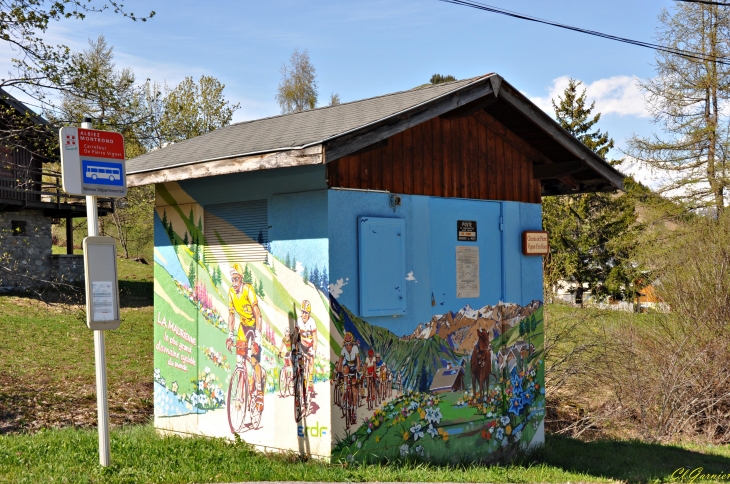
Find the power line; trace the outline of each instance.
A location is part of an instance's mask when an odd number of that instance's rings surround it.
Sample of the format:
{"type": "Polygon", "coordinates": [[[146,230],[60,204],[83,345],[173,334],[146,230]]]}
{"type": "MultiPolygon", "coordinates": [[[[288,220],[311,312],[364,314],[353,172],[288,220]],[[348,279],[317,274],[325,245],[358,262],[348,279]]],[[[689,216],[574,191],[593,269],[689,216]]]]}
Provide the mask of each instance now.
{"type": "Polygon", "coordinates": [[[439,0],[443,2],[469,7],[489,12],[538,23],[557,27],[573,31],[642,47],[681,56],[687,58],[705,61],[709,60],[726,65],[730,65],[730,59],[723,57],[707,55],[701,53],[671,48],[657,44],[620,37],[600,32],[559,23],[491,6],[477,2],[473,0],[439,0]]]}
{"type": "Polygon", "coordinates": [[[674,0],[689,3],[698,3],[710,5],[726,6],[730,7],[730,3],[718,2],[719,1],[701,0],[674,0]]]}

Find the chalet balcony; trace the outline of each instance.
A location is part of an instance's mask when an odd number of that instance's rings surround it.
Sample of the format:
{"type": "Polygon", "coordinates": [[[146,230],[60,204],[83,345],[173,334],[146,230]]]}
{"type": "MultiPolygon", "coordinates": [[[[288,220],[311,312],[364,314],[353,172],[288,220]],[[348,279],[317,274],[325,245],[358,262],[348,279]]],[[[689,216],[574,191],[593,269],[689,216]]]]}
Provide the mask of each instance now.
{"type": "MultiPolygon", "coordinates": [[[[0,211],[36,210],[41,211],[46,217],[61,218],[86,217],[86,199],[82,196],[68,195],[63,191],[61,173],[37,167],[36,163],[31,164],[19,163],[15,160],[0,161],[0,211]]],[[[114,212],[114,201],[110,198],[98,198],[99,216],[114,212]]]]}

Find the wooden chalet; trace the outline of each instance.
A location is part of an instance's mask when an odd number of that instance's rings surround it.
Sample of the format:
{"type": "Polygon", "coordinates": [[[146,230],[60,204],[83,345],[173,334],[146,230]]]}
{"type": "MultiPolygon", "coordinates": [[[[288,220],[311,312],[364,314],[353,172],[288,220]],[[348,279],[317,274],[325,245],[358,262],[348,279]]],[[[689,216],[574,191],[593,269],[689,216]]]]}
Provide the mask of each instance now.
{"type": "MultiPolygon", "coordinates": [[[[61,173],[48,167],[58,159],[50,159],[34,148],[31,140],[22,136],[12,146],[0,146],[0,252],[10,255],[6,265],[14,269],[0,276],[0,289],[18,289],[55,279],[77,280],[83,276],[83,263],[79,257],[73,258],[72,218],[86,217],[85,197],[69,196],[62,190],[61,173]],[[68,259],[51,255],[51,225],[66,218],[68,259]]],[[[6,130],[18,127],[21,132],[32,132],[35,138],[53,138],[58,136],[46,120],[5,91],[0,88],[0,102],[3,106],[0,121],[6,130]],[[31,128],[22,129],[30,124],[31,128]]],[[[100,200],[99,214],[104,215],[113,211],[113,202],[109,199],[100,200]]]]}

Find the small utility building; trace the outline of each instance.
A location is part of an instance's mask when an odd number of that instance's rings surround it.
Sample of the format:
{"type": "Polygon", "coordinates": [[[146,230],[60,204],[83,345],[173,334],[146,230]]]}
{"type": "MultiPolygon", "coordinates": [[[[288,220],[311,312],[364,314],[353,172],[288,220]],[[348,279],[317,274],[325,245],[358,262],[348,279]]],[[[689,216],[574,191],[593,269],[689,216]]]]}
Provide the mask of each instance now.
{"type": "Polygon", "coordinates": [[[568,133],[497,74],[415,89],[324,108],[235,124],[127,161],[129,186],[155,184],[155,426],[162,430],[233,438],[235,433],[251,444],[340,459],[420,457],[437,460],[488,460],[544,440],[544,380],[542,310],[542,253],[546,247],[541,220],[541,196],[621,189],[623,176],[568,133]],[[429,389],[446,361],[457,371],[459,387],[436,395],[429,389]],[[377,365],[379,397],[370,411],[360,396],[368,366],[377,365]],[[515,365],[498,365],[495,357],[528,339],[534,350],[515,365]],[[291,348],[302,356],[300,365],[289,366],[291,348]],[[370,349],[381,359],[366,363],[370,349]]]}

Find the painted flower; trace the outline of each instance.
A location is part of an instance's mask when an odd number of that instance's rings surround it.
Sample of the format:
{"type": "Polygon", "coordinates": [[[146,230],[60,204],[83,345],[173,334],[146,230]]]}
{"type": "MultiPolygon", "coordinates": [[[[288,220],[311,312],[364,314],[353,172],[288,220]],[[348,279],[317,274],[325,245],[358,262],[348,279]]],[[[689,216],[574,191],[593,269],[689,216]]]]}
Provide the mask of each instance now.
{"type": "Polygon", "coordinates": [[[502,428],[498,428],[496,435],[497,439],[502,440],[504,436],[504,431],[502,428]]]}
{"type": "Polygon", "coordinates": [[[507,425],[505,428],[505,432],[508,436],[509,435],[512,433],[512,429],[511,425],[507,425]]]}
{"type": "Polygon", "coordinates": [[[403,439],[407,441],[409,439],[410,435],[411,434],[407,431],[406,430],[403,434],[403,439]]]}
{"type": "Polygon", "coordinates": [[[371,428],[367,428],[367,433],[370,434],[372,433],[372,429],[371,428]]]}
{"type": "Polygon", "coordinates": [[[375,438],[375,442],[378,443],[380,442],[380,436],[376,436],[375,438]]]}
{"type": "Polygon", "coordinates": [[[428,429],[425,431],[430,434],[432,438],[435,438],[439,433],[437,429],[432,426],[434,425],[429,425],[428,429]]]}
{"type": "Polygon", "coordinates": [[[433,408],[426,409],[426,420],[430,423],[439,423],[443,417],[441,413],[441,409],[437,407],[433,408]]]}
{"type": "Polygon", "coordinates": [[[414,440],[415,441],[419,439],[424,437],[424,433],[422,429],[422,425],[420,424],[414,424],[414,426],[410,428],[411,433],[413,434],[414,440]]]}
{"type": "Polygon", "coordinates": [[[522,398],[517,397],[515,398],[510,399],[510,406],[509,413],[511,413],[515,415],[519,415],[522,411],[524,407],[524,404],[522,398]]]}
{"type": "Polygon", "coordinates": [[[419,407],[419,403],[415,400],[410,403],[409,408],[411,410],[415,410],[419,407]]]}
{"type": "Polygon", "coordinates": [[[421,445],[416,445],[414,449],[415,453],[421,456],[425,455],[424,454],[424,447],[421,445]]]}
{"type": "Polygon", "coordinates": [[[166,386],[166,382],[165,378],[161,377],[159,380],[159,382],[162,386],[166,386]]]}
{"type": "Polygon", "coordinates": [[[404,444],[399,447],[401,457],[405,457],[409,455],[410,451],[410,447],[406,444],[404,444]]]}
{"type": "Polygon", "coordinates": [[[208,367],[207,366],[204,370],[205,374],[209,374],[210,372],[210,368],[208,367]]]}
{"type": "Polygon", "coordinates": [[[173,393],[177,393],[179,386],[177,382],[175,380],[172,385],[171,389],[173,393]]]}
{"type": "Polygon", "coordinates": [[[200,380],[198,383],[198,389],[201,393],[202,392],[205,390],[205,385],[204,381],[200,380]]]}
{"type": "Polygon", "coordinates": [[[500,419],[500,423],[504,426],[509,424],[510,422],[510,418],[507,416],[502,416],[500,419]]]}
{"type": "Polygon", "coordinates": [[[155,368],[154,371],[154,378],[155,380],[159,380],[161,376],[161,372],[159,368],[155,368]]]}
{"type": "Polygon", "coordinates": [[[358,449],[362,448],[362,441],[357,441],[357,445],[358,449]]]}
{"type": "Polygon", "coordinates": [[[356,435],[352,435],[351,439],[353,443],[354,442],[357,440],[357,436],[356,435]]]}

